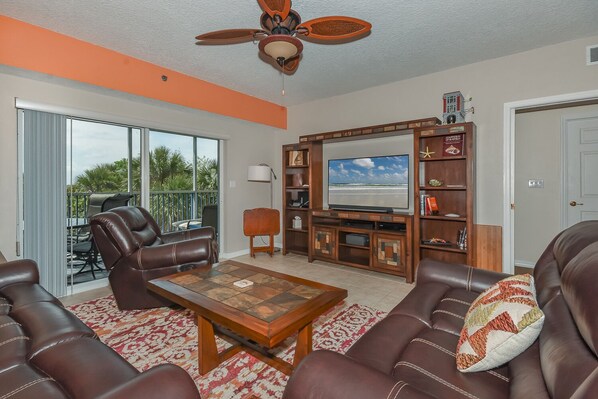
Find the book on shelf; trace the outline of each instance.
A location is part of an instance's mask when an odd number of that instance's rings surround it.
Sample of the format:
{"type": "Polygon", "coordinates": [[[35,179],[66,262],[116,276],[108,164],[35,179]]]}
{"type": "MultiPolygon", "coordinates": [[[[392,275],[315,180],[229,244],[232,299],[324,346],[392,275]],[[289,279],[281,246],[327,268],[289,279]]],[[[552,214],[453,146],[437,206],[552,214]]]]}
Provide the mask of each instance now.
{"type": "Polygon", "coordinates": [[[438,204],[436,199],[437,198],[426,194],[421,194],[420,199],[420,215],[425,216],[438,215],[439,211],[438,204]]]}
{"type": "Polygon", "coordinates": [[[430,196],[426,194],[421,194],[420,197],[420,215],[424,216],[427,215],[426,202],[426,198],[430,196]]]}
{"type": "Polygon", "coordinates": [[[467,250],[467,229],[466,226],[463,230],[459,230],[458,232],[457,243],[458,247],[462,250],[467,250]]]}

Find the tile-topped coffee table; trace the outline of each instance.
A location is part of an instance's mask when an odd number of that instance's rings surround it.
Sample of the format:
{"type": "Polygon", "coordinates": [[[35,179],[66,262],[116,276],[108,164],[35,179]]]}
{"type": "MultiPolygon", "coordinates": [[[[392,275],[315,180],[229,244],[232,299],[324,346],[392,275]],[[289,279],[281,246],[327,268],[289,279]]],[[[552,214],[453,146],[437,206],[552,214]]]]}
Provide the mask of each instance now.
{"type": "Polygon", "coordinates": [[[291,276],[234,261],[226,261],[211,267],[195,269],[152,280],[147,283],[149,289],[179,305],[194,311],[197,315],[198,329],[198,356],[200,373],[205,374],[241,350],[241,343],[245,350],[287,374],[312,350],[312,321],[347,297],[346,290],[291,276]],[[293,365],[271,355],[268,351],[296,332],[298,336],[293,365]],[[234,336],[239,343],[219,354],[217,353],[213,322],[228,335],[234,336]],[[254,283],[244,289],[234,285],[240,280],[247,280],[254,283]]]}

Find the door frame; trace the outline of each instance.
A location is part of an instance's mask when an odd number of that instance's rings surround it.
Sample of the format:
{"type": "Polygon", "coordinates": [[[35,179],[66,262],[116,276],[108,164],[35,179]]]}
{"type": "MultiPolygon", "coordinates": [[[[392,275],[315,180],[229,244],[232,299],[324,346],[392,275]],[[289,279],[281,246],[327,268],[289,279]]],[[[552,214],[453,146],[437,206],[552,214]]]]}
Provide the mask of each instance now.
{"type": "Polygon", "coordinates": [[[503,230],[503,263],[502,268],[505,273],[514,273],[514,237],[513,233],[514,219],[514,210],[511,205],[514,204],[514,177],[515,167],[514,163],[515,143],[515,113],[517,110],[533,108],[541,106],[558,105],[562,105],[591,100],[598,100],[598,90],[585,91],[517,101],[505,103],[503,109],[503,230]]]}

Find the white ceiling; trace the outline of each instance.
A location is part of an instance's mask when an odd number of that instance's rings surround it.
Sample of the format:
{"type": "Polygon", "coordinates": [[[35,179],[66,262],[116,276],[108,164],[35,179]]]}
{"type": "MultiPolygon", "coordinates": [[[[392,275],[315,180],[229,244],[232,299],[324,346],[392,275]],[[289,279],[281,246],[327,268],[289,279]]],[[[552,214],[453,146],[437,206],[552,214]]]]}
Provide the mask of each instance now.
{"type": "Polygon", "coordinates": [[[255,0],[120,0],[0,0],[0,13],[105,47],[245,93],[287,106],[346,93],[556,43],[598,34],[598,0],[368,0],[295,0],[292,7],[301,15],[303,21],[326,15],[345,15],[367,20],[373,24],[372,34],[362,40],[340,45],[326,45],[304,42],[303,60],[295,75],[285,78],[286,97],[281,96],[281,75],[273,68],[259,59],[257,45],[250,43],[221,46],[195,46],[194,36],[209,31],[232,28],[258,28],[261,11],[255,0]]]}

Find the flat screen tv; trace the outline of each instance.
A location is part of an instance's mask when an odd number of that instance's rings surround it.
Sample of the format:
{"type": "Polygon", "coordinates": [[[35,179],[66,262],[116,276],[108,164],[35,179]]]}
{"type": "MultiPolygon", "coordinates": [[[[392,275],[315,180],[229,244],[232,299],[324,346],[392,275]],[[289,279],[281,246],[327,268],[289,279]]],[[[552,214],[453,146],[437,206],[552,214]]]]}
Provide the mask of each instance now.
{"type": "Polygon", "coordinates": [[[345,209],[368,210],[383,212],[391,212],[395,210],[405,210],[409,208],[409,154],[397,155],[339,159],[332,159],[328,161],[328,204],[331,209],[345,209]]]}

